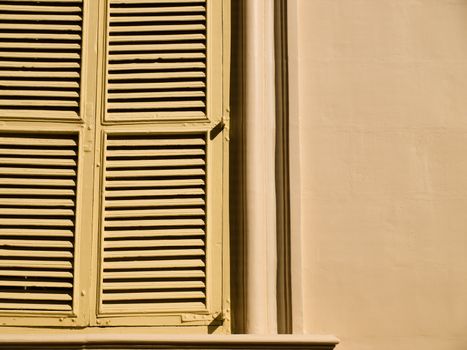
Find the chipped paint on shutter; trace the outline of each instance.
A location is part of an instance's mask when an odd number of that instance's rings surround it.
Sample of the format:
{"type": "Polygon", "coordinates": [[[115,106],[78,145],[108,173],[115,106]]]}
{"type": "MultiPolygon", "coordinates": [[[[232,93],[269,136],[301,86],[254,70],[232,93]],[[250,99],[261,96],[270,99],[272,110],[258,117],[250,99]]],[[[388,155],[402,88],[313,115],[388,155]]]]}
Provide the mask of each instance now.
{"type": "Polygon", "coordinates": [[[0,313],[6,311],[36,311],[71,312],[73,307],[73,297],[76,199],[78,155],[78,138],[72,135],[9,133],[0,133],[0,313]]]}
{"type": "Polygon", "coordinates": [[[74,120],[79,118],[82,32],[83,18],[83,7],[82,0],[41,0],[31,1],[0,1],[0,116],[22,119],[30,118],[74,120]]]}
{"type": "Polygon", "coordinates": [[[206,306],[205,264],[206,200],[206,143],[205,134],[179,134],[175,135],[159,134],[108,134],[106,142],[103,241],[102,311],[137,312],[155,310],[203,310],[206,306]]]}
{"type": "Polygon", "coordinates": [[[107,111],[106,120],[111,121],[199,120],[206,120],[206,0],[177,0],[173,1],[161,0],[109,0],[109,18],[107,42],[108,57],[107,72],[107,111]]]}

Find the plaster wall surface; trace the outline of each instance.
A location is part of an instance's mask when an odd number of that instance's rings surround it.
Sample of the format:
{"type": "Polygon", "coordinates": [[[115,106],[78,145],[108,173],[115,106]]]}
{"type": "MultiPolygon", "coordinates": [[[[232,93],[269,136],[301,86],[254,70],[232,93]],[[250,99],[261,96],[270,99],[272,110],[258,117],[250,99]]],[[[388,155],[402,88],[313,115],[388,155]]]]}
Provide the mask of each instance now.
{"type": "Polygon", "coordinates": [[[300,150],[292,155],[291,179],[298,181],[301,197],[291,206],[301,213],[291,213],[301,237],[304,328],[306,332],[337,335],[341,340],[338,350],[442,350],[467,349],[467,0],[294,0],[289,2],[291,82],[291,106],[292,150],[300,150]]]}

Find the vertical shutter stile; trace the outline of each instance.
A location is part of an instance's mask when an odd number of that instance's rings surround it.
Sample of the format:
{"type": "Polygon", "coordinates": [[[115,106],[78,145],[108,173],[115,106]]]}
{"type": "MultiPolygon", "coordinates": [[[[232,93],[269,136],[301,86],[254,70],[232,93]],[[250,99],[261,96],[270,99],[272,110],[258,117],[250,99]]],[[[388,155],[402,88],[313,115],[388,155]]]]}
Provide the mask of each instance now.
{"type": "Polygon", "coordinates": [[[82,0],[25,1],[0,1],[0,116],[21,119],[30,118],[74,120],[79,119],[79,100],[83,14],[82,0]]]}

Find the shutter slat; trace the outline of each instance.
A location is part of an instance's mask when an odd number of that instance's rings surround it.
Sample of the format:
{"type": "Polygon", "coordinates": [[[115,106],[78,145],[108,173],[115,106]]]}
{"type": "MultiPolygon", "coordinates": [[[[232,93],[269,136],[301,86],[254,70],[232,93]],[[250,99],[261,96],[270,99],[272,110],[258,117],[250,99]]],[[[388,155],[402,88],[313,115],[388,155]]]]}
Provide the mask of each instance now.
{"type": "Polygon", "coordinates": [[[167,240],[161,239],[159,240],[143,240],[145,241],[137,240],[128,240],[108,241],[104,242],[104,247],[107,249],[113,248],[111,249],[122,248],[120,249],[129,248],[141,248],[143,241],[144,243],[144,248],[152,248],[159,247],[157,248],[170,247],[200,247],[204,246],[204,239],[175,239],[167,240]]]}
{"type": "Polygon", "coordinates": [[[171,206],[176,206],[187,205],[191,206],[198,205],[202,206],[206,202],[201,198],[172,198],[168,199],[152,199],[118,200],[114,200],[105,202],[106,207],[110,208],[129,207],[139,206],[144,207],[171,206]]]}
{"type": "MultiPolygon", "coordinates": [[[[194,111],[186,112],[156,112],[158,113],[152,112],[144,112],[138,111],[133,113],[134,120],[186,120],[184,119],[200,120],[205,119],[205,112],[192,112],[194,111]]],[[[127,120],[128,112],[124,113],[112,113],[113,120],[118,121],[123,121],[127,120]]]]}
{"type": "Polygon", "coordinates": [[[114,227],[120,227],[124,228],[133,227],[142,227],[165,226],[171,226],[175,225],[186,226],[200,226],[204,225],[204,221],[200,219],[175,219],[167,220],[163,219],[141,220],[132,220],[128,219],[126,220],[118,220],[106,221],[105,225],[109,228],[114,227]]]}
{"type": "Polygon", "coordinates": [[[108,178],[117,177],[140,177],[173,176],[199,176],[205,174],[204,170],[200,168],[195,168],[191,169],[184,168],[186,169],[168,169],[146,170],[131,170],[109,171],[107,175],[108,178]]]}
{"type": "Polygon", "coordinates": [[[69,79],[79,78],[79,73],[74,71],[64,71],[60,72],[48,71],[34,71],[0,71],[0,78],[4,79],[13,78],[26,78],[30,79],[39,78],[48,78],[53,75],[55,78],[71,78],[69,79]]]}
{"type": "MultiPolygon", "coordinates": [[[[81,13],[81,7],[75,6],[39,6],[17,5],[0,5],[0,11],[4,11],[27,12],[56,12],[65,14],[72,13],[81,13]]],[[[2,18],[4,18],[3,16],[2,14],[2,18]]]]}
{"type": "Polygon", "coordinates": [[[38,248],[38,243],[40,243],[40,247],[47,248],[60,248],[69,249],[73,248],[73,243],[69,241],[53,240],[42,240],[39,242],[36,240],[25,240],[21,239],[15,240],[10,240],[0,239],[0,247],[10,246],[9,247],[15,246],[18,247],[30,247],[34,248],[34,247],[38,248]]]}
{"type": "MultiPolygon", "coordinates": [[[[13,14],[3,13],[1,19],[2,21],[6,20],[13,21],[62,21],[60,22],[69,21],[80,21],[82,20],[81,16],[77,15],[72,15],[67,13],[56,15],[46,14],[44,15],[36,13],[26,14],[13,14]]],[[[22,11],[19,8],[18,11],[22,11]]]]}
{"type": "Polygon", "coordinates": [[[71,199],[60,199],[36,198],[32,199],[26,198],[0,198],[0,205],[9,206],[7,205],[24,206],[28,207],[31,206],[45,206],[66,207],[71,207],[75,205],[75,202],[71,199]]]}
{"type": "MultiPolygon", "coordinates": [[[[32,23],[28,23],[27,26],[28,30],[35,31],[43,31],[45,30],[63,32],[70,32],[72,31],[77,32],[81,32],[82,28],[81,25],[73,24],[65,24],[67,25],[59,24],[52,24],[32,23]]],[[[0,31],[10,30],[15,29],[25,29],[25,23],[18,24],[20,23],[0,23],[0,31]]]]}
{"type": "Polygon", "coordinates": [[[11,61],[6,61],[0,60],[0,68],[5,68],[28,69],[35,69],[39,68],[41,69],[45,68],[54,69],[61,68],[74,69],[78,69],[80,65],[78,62],[68,61],[63,62],[31,61],[17,61],[19,60],[11,61]]]}
{"type": "Polygon", "coordinates": [[[55,293],[35,293],[31,292],[25,293],[14,293],[0,292],[0,299],[8,299],[31,300],[47,300],[66,301],[70,301],[71,297],[70,295],[55,293]]]}
{"type": "Polygon", "coordinates": [[[118,33],[126,33],[137,32],[135,33],[144,32],[163,32],[167,31],[174,32],[180,32],[201,31],[205,31],[206,29],[205,25],[201,24],[181,24],[163,25],[159,25],[144,25],[122,26],[112,26],[109,28],[109,32],[114,35],[118,33]]]}
{"type": "Polygon", "coordinates": [[[32,175],[39,174],[43,176],[76,176],[76,171],[72,169],[48,168],[29,168],[23,167],[25,168],[16,167],[18,168],[8,167],[2,167],[0,170],[0,175],[32,175]]]}
{"type": "Polygon", "coordinates": [[[24,301],[16,303],[12,302],[13,303],[6,303],[0,302],[0,309],[11,310],[41,310],[41,311],[45,309],[49,311],[71,311],[72,309],[71,305],[67,304],[54,304],[40,303],[34,304],[24,301]]]}
{"type": "MultiPolygon", "coordinates": [[[[205,21],[206,17],[203,15],[182,15],[162,16],[158,14],[151,16],[138,16],[137,20],[139,23],[148,22],[164,22],[168,21],[181,22],[186,22],[205,21]]],[[[130,22],[130,23],[135,21],[135,16],[119,16],[112,18],[112,23],[125,23],[130,22]]]]}
{"type": "Polygon", "coordinates": [[[149,82],[131,83],[110,83],[108,86],[110,90],[122,90],[145,89],[161,89],[184,88],[204,88],[206,84],[202,81],[188,81],[186,82],[167,82],[153,83],[149,82]]]}
{"type": "Polygon", "coordinates": [[[199,97],[204,97],[205,93],[200,90],[193,90],[189,91],[184,91],[162,92],[134,92],[134,91],[126,93],[112,93],[112,100],[108,101],[112,102],[119,99],[135,99],[139,98],[152,99],[157,99],[169,97],[192,97],[190,98],[199,97]]]}
{"type": "MultiPolygon", "coordinates": [[[[128,285],[135,283],[140,279],[157,279],[178,278],[182,279],[191,278],[205,278],[205,273],[201,270],[142,270],[126,271],[110,271],[105,271],[105,275],[108,280],[105,283],[105,289],[108,285],[112,285],[112,282],[109,282],[113,279],[121,280],[122,279],[128,279],[128,285]]],[[[203,284],[202,280],[199,281],[203,284]]],[[[157,282],[150,282],[153,283],[159,283],[157,282]]],[[[136,289],[138,287],[133,287],[136,289]]]]}
{"type": "MultiPolygon", "coordinates": [[[[175,237],[179,236],[183,237],[188,236],[204,236],[204,229],[193,228],[189,229],[185,228],[183,229],[158,229],[132,230],[124,230],[108,231],[104,231],[105,236],[110,239],[111,238],[129,238],[127,239],[136,238],[144,238],[167,237],[175,237]]],[[[109,244],[113,241],[109,241],[105,244],[109,244]]],[[[139,240],[136,244],[142,244],[139,240]]]]}
{"type": "Polygon", "coordinates": [[[109,43],[130,42],[130,43],[137,42],[142,42],[146,41],[150,42],[163,41],[161,42],[168,41],[180,41],[205,40],[206,38],[205,34],[201,33],[189,33],[185,34],[170,34],[148,35],[149,34],[139,36],[127,35],[109,36],[109,43]]]}
{"type": "Polygon", "coordinates": [[[8,256],[9,257],[13,257],[36,258],[73,258],[73,254],[70,250],[69,252],[65,251],[40,251],[35,249],[33,250],[16,250],[0,249],[0,255],[4,257],[8,256]]]}
{"type": "Polygon", "coordinates": [[[0,145],[11,145],[12,147],[19,146],[31,146],[32,149],[34,145],[35,146],[49,146],[72,147],[77,146],[77,141],[73,139],[67,138],[57,138],[49,137],[51,138],[43,137],[38,137],[30,136],[22,138],[11,136],[2,136],[0,139],[0,145]]]}
{"type": "Polygon", "coordinates": [[[204,210],[196,208],[190,209],[181,209],[177,208],[175,209],[146,209],[124,210],[117,210],[107,211],[105,215],[108,218],[124,218],[147,217],[153,217],[168,216],[166,217],[175,216],[201,216],[205,214],[204,210]]]}
{"type": "MultiPolygon", "coordinates": [[[[70,150],[64,149],[54,149],[56,150],[51,149],[45,150],[30,149],[26,149],[4,148],[0,147],[0,155],[22,155],[20,156],[28,155],[51,156],[72,156],[70,157],[76,156],[76,151],[71,149],[70,150]]],[[[63,161],[67,161],[71,164],[75,164],[76,162],[72,160],[65,160],[63,161]]]]}
{"type": "MultiPolygon", "coordinates": [[[[0,178],[0,185],[13,185],[26,186],[30,185],[39,186],[62,187],[74,187],[76,184],[73,179],[42,179],[36,178],[38,179],[18,178],[9,178],[3,177],[5,178],[0,178]]],[[[46,150],[45,152],[41,154],[46,154],[46,150]]]]}
{"type": "Polygon", "coordinates": [[[157,14],[164,13],[168,13],[187,12],[192,13],[201,12],[205,12],[205,6],[186,6],[172,7],[168,6],[166,7],[121,7],[123,8],[115,7],[111,7],[111,14],[128,14],[132,13],[143,14],[148,14],[152,13],[157,14]]]}
{"type": "MultiPolygon", "coordinates": [[[[108,169],[139,167],[137,168],[150,167],[172,167],[195,166],[201,166],[205,164],[204,159],[198,158],[185,158],[179,159],[175,158],[173,159],[153,159],[149,161],[145,159],[143,160],[138,159],[132,160],[108,160],[107,165],[108,169]]],[[[0,157],[0,164],[2,160],[0,157]]]]}
{"type": "Polygon", "coordinates": [[[72,159],[60,159],[40,158],[34,157],[36,158],[22,158],[4,157],[0,157],[0,164],[17,165],[33,165],[56,166],[72,166],[70,167],[76,166],[76,161],[72,159]]]}
{"type": "MultiPolygon", "coordinates": [[[[49,209],[38,209],[16,208],[0,208],[0,215],[31,215],[50,216],[51,212],[49,209]]],[[[54,209],[53,214],[56,216],[74,216],[74,211],[70,209],[54,209]]],[[[0,195],[11,194],[15,192],[20,192],[15,189],[4,189],[0,188],[0,195]]],[[[25,193],[31,191],[30,189],[23,192],[25,193]]],[[[40,190],[43,192],[46,190],[40,190]]]]}
{"type": "Polygon", "coordinates": [[[51,226],[66,227],[70,227],[74,226],[74,221],[65,219],[40,219],[38,218],[28,219],[0,218],[0,225],[29,226],[51,226]]]}
{"type": "Polygon", "coordinates": [[[18,108],[14,109],[0,109],[0,115],[9,116],[16,116],[20,114],[22,118],[37,118],[38,113],[43,113],[48,115],[46,116],[50,118],[71,119],[76,119],[78,115],[75,111],[57,111],[51,110],[44,106],[44,107],[33,109],[35,110],[27,109],[22,109],[18,108]]]}
{"type": "Polygon", "coordinates": [[[174,179],[152,180],[113,180],[112,182],[108,182],[107,185],[108,188],[129,188],[152,187],[172,187],[195,186],[204,186],[205,182],[202,177],[195,179],[174,179]]]}
{"type": "Polygon", "coordinates": [[[196,137],[188,138],[175,137],[173,138],[152,138],[130,139],[112,139],[107,141],[109,146],[128,146],[131,148],[138,146],[183,146],[200,145],[204,146],[206,144],[205,139],[196,137]]]}
{"type": "MultiPolygon", "coordinates": [[[[52,81],[46,80],[48,81],[40,81],[40,85],[42,89],[47,88],[64,88],[75,89],[79,87],[79,83],[76,81],[52,81]]],[[[39,83],[38,81],[30,80],[0,80],[0,87],[22,87],[27,88],[39,83]]]]}
{"type": "Polygon", "coordinates": [[[152,189],[144,190],[114,190],[105,192],[107,198],[118,197],[129,197],[152,196],[170,196],[193,195],[201,195],[206,194],[204,190],[200,188],[178,188],[174,189],[168,189],[150,190],[152,189]]]}
{"type": "Polygon", "coordinates": [[[111,45],[109,49],[111,54],[121,52],[126,52],[131,50],[138,51],[148,51],[152,52],[157,51],[190,50],[188,51],[197,50],[205,50],[205,44],[191,43],[184,44],[176,43],[172,44],[168,43],[162,44],[136,44],[128,45],[130,44],[120,45],[111,45]]]}
{"type": "Polygon", "coordinates": [[[179,289],[194,288],[205,288],[205,283],[201,281],[165,281],[163,282],[150,282],[152,283],[144,282],[130,282],[126,283],[116,282],[110,282],[106,283],[106,290],[127,290],[136,289],[140,290],[149,289],[174,289],[181,288],[179,289]]]}
{"type": "Polygon", "coordinates": [[[113,301],[118,300],[125,301],[142,300],[146,300],[150,301],[160,299],[201,299],[205,298],[205,294],[202,292],[188,291],[190,292],[173,291],[169,292],[156,292],[146,293],[142,292],[136,293],[104,293],[104,301],[113,301]]]}
{"type": "Polygon", "coordinates": [[[142,102],[112,102],[108,103],[109,110],[118,109],[129,109],[138,111],[142,110],[163,108],[170,109],[186,108],[190,108],[205,107],[203,100],[194,100],[192,101],[186,101],[164,102],[154,102],[150,101],[142,102]]]}
{"type": "Polygon", "coordinates": [[[71,271],[67,271],[53,270],[55,271],[47,270],[43,271],[39,270],[27,270],[23,269],[19,270],[6,270],[0,269],[0,277],[10,277],[21,278],[25,277],[32,278],[39,278],[44,277],[49,278],[66,279],[70,279],[73,277],[73,273],[71,271]]]}
{"type": "MultiPolygon", "coordinates": [[[[167,260],[156,260],[128,261],[114,261],[110,262],[104,261],[104,269],[135,269],[158,268],[187,268],[204,267],[205,265],[204,261],[201,259],[171,260],[167,260]]],[[[0,260],[0,267],[2,263],[0,260]]]]}
{"type": "Polygon", "coordinates": [[[3,287],[31,287],[54,288],[72,288],[72,283],[68,282],[62,282],[52,281],[54,282],[46,281],[29,281],[25,280],[19,281],[10,280],[4,281],[5,280],[0,280],[0,288],[3,287]]]}
{"type": "Polygon", "coordinates": [[[44,229],[30,228],[26,229],[0,228],[0,235],[5,236],[30,237],[63,237],[63,238],[67,237],[69,238],[74,236],[73,231],[61,228],[59,229],[44,229]]]}
{"type": "Polygon", "coordinates": [[[162,250],[143,250],[121,251],[113,251],[104,253],[104,259],[111,258],[147,258],[170,257],[175,257],[179,256],[184,257],[201,256],[205,256],[204,250],[200,249],[193,249],[173,250],[166,249],[162,250]]]}
{"type": "Polygon", "coordinates": [[[59,269],[71,269],[73,264],[69,261],[39,260],[25,260],[17,259],[19,260],[9,259],[4,259],[6,260],[0,259],[0,267],[6,267],[10,268],[14,266],[20,266],[26,268],[59,269]]]}
{"type": "MultiPolygon", "coordinates": [[[[0,195],[10,195],[14,194],[19,195],[42,195],[63,196],[74,196],[75,194],[74,190],[70,189],[47,189],[27,188],[0,188],[0,195]]],[[[47,213],[50,215],[50,212],[47,213]]]]}

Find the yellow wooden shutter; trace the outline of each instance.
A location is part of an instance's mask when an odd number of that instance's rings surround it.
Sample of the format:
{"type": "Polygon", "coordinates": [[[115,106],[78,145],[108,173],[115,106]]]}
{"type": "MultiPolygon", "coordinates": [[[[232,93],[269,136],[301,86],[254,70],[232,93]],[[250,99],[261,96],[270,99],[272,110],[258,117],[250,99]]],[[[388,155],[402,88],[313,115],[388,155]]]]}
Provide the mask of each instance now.
{"type": "Polygon", "coordinates": [[[227,137],[224,129],[225,103],[223,99],[223,0],[107,0],[106,39],[103,46],[106,54],[101,132],[102,183],[100,243],[99,306],[97,322],[107,325],[222,325],[228,294],[226,287],[228,282],[226,205],[226,167],[227,137]]]}

